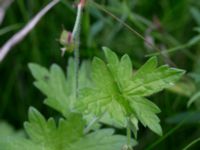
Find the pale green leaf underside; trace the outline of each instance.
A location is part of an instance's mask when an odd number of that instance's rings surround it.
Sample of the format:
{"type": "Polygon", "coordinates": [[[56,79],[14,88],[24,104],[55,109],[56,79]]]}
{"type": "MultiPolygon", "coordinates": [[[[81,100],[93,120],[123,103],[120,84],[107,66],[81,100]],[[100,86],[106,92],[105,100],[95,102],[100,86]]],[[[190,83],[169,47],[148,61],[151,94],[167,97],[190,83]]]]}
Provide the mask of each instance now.
{"type": "MultiPolygon", "coordinates": [[[[74,64],[74,59],[70,58],[68,62],[67,73],[68,73],[67,77],[67,79],[65,74],[62,70],[58,65],[54,64],[50,67],[50,71],[45,68],[36,64],[29,64],[29,68],[30,68],[32,74],[36,80],[34,84],[42,93],[46,95],[47,98],[45,99],[44,103],[58,111],[67,117],[70,111],[71,112],[72,111],[74,106],[74,102],[76,101],[75,94],[75,88],[74,83],[75,85],[74,64]]],[[[89,87],[91,83],[90,82],[88,78],[90,77],[89,72],[90,74],[90,63],[86,61],[82,63],[82,64],[79,71],[79,87],[80,89],[84,87],[89,87]]]]}
{"type": "Polygon", "coordinates": [[[56,64],[52,65],[49,71],[43,67],[40,66],[36,64],[29,64],[29,67],[33,75],[36,80],[34,83],[34,84],[41,92],[47,96],[45,103],[46,104],[60,112],[64,115],[66,116],[70,110],[70,106],[72,102],[70,102],[69,95],[67,95],[68,88],[66,79],[65,75],[59,66],[55,65],[56,64]]]}

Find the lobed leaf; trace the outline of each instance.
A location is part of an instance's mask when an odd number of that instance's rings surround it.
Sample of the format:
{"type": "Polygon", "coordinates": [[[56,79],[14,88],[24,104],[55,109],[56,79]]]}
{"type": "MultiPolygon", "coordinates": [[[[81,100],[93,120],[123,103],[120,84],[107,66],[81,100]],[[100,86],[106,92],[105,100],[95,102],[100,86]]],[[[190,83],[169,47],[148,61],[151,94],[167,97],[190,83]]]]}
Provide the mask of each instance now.
{"type": "Polygon", "coordinates": [[[71,108],[70,104],[71,104],[69,97],[67,94],[68,89],[67,84],[66,78],[63,72],[60,67],[54,64],[51,66],[50,71],[49,71],[43,67],[40,66],[36,64],[29,64],[29,67],[33,75],[36,80],[34,83],[34,84],[40,91],[48,97],[45,100],[45,104],[46,104],[51,107],[62,113],[63,115],[67,116],[67,115],[71,108]]]}
{"type": "Polygon", "coordinates": [[[130,83],[124,91],[127,94],[125,95],[134,96],[149,96],[162,90],[166,88],[168,88],[174,85],[174,84],[184,73],[184,71],[180,69],[170,68],[169,66],[165,65],[164,65],[157,68],[156,67],[157,62],[155,58],[156,57],[152,58],[140,68],[133,77],[132,81],[130,81],[130,83]]]}
{"type": "MultiPolygon", "coordinates": [[[[49,106],[53,108],[61,113],[66,117],[68,117],[68,114],[72,111],[73,111],[75,101],[76,101],[75,91],[75,86],[74,63],[74,59],[70,58],[68,62],[67,74],[68,72],[67,78],[62,70],[58,65],[54,64],[50,67],[50,71],[45,68],[36,64],[29,64],[29,67],[33,76],[36,80],[34,84],[42,93],[46,95],[47,98],[45,99],[44,103],[49,106]]],[[[87,87],[91,85],[88,78],[90,77],[90,63],[86,61],[81,65],[81,67],[79,71],[79,88],[87,87]]]]}
{"type": "Polygon", "coordinates": [[[107,60],[107,64],[98,58],[94,58],[92,65],[92,75],[93,87],[85,89],[85,93],[81,97],[80,101],[78,101],[77,108],[80,111],[85,111],[85,113],[92,113],[97,116],[101,117],[101,121],[119,127],[124,127],[128,126],[127,122],[129,122],[131,127],[136,137],[138,128],[138,120],[145,126],[149,127],[151,130],[159,135],[162,135],[162,130],[160,125],[160,121],[156,114],[160,112],[160,109],[156,105],[145,98],[145,96],[149,96],[153,94],[171,86],[183,75],[184,71],[179,69],[171,68],[168,66],[164,65],[160,67],[157,67],[157,61],[156,57],[150,58],[134,75],[132,72],[132,64],[130,59],[128,55],[125,55],[119,60],[116,54],[109,49],[104,47],[104,52],[107,60]]]}
{"type": "MultiPolygon", "coordinates": [[[[58,126],[52,118],[48,120],[45,119],[40,112],[33,108],[29,108],[29,121],[25,123],[25,129],[30,139],[9,137],[7,138],[4,137],[0,142],[0,150],[58,150],[80,150],[78,149],[87,150],[120,150],[126,142],[126,136],[114,135],[114,129],[107,129],[97,130],[88,134],[84,134],[84,131],[86,123],[82,118],[82,115],[73,113],[70,113],[67,120],[61,118],[58,122],[58,126]]],[[[133,139],[131,142],[133,146],[137,144],[133,139]]]]}
{"type": "Polygon", "coordinates": [[[41,147],[29,140],[24,138],[11,136],[7,136],[9,137],[1,137],[0,140],[0,150],[48,150],[46,149],[42,149],[42,147],[41,147]]]}

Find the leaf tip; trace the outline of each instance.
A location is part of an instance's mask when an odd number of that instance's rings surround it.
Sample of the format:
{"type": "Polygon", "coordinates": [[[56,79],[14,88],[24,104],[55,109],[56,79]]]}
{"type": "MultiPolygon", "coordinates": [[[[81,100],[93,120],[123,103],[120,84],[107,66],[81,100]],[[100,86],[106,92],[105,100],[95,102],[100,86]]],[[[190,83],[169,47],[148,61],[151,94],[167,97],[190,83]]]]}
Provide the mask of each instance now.
{"type": "Polygon", "coordinates": [[[31,72],[34,72],[35,68],[39,67],[38,66],[37,64],[30,62],[32,63],[28,63],[28,67],[31,72]]]}
{"type": "Polygon", "coordinates": [[[108,50],[112,51],[107,47],[104,46],[102,47],[103,51],[108,51],[108,50]]]}
{"type": "Polygon", "coordinates": [[[29,113],[33,113],[38,111],[34,108],[34,107],[30,106],[28,110],[29,113]]]}
{"type": "Polygon", "coordinates": [[[155,64],[156,67],[158,63],[158,60],[156,56],[151,57],[148,61],[149,62],[153,62],[151,63],[155,64]]]}

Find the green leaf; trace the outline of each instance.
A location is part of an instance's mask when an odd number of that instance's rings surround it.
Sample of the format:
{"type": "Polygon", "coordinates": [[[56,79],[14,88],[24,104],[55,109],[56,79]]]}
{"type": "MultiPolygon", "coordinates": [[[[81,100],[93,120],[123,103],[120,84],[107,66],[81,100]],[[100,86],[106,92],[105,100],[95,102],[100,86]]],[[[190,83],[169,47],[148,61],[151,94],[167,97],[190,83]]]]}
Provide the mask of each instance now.
{"type": "Polygon", "coordinates": [[[111,73],[104,62],[100,59],[96,58],[95,57],[92,63],[92,70],[93,68],[92,76],[93,82],[96,86],[96,88],[92,89],[87,89],[87,92],[82,92],[80,93],[84,93],[85,97],[83,101],[78,102],[78,105],[79,109],[84,109],[84,107],[89,107],[92,112],[97,116],[106,111],[109,111],[109,115],[111,115],[114,119],[118,121],[119,124],[123,125],[126,121],[125,116],[125,112],[123,107],[121,107],[120,103],[125,103],[121,105],[127,105],[126,102],[123,102],[122,97],[118,94],[119,92],[118,86],[116,84],[111,74],[111,73]],[[99,102],[95,104],[94,100],[99,100],[99,102]],[[101,106],[103,107],[99,107],[99,103],[101,106]],[[115,101],[117,100],[121,102],[119,102],[115,101]]]}
{"type": "Polygon", "coordinates": [[[11,125],[6,122],[2,121],[0,121],[0,138],[3,137],[1,138],[9,136],[12,137],[16,137],[14,136],[19,137],[24,137],[25,135],[24,131],[22,130],[16,130],[18,131],[14,130],[14,129],[11,125]]]}
{"type": "Polygon", "coordinates": [[[152,72],[156,69],[157,65],[158,61],[157,63],[157,58],[155,57],[150,58],[142,67],[138,68],[140,69],[134,74],[134,78],[139,78],[144,77],[147,73],[151,73],[152,72]]]}
{"type": "MultiPolygon", "coordinates": [[[[20,138],[4,138],[0,143],[0,150],[3,146],[4,150],[61,150],[80,150],[78,149],[87,150],[120,150],[126,142],[126,136],[114,135],[114,130],[110,129],[97,130],[88,134],[84,134],[84,130],[86,125],[84,120],[82,119],[82,115],[73,113],[70,113],[67,120],[63,119],[59,120],[57,126],[53,118],[46,120],[42,115],[42,114],[35,109],[30,107],[29,112],[29,122],[25,122],[24,126],[27,133],[30,139],[20,138]]],[[[137,143],[132,139],[131,143],[133,146],[137,143]]]]}
{"type": "Polygon", "coordinates": [[[1,137],[0,140],[0,150],[44,150],[46,149],[41,149],[43,148],[38,145],[27,139],[20,137],[9,136],[7,137],[1,137]]]}
{"type": "Polygon", "coordinates": [[[166,88],[168,88],[174,85],[174,84],[184,73],[184,71],[180,69],[172,68],[166,65],[161,66],[157,68],[156,67],[156,63],[155,58],[151,58],[142,68],[138,70],[138,71],[133,78],[129,85],[124,91],[127,94],[125,95],[134,96],[149,96],[162,90],[166,88]],[[143,68],[147,68],[146,70],[143,68]],[[148,72],[146,71],[147,69],[148,71],[148,72]]]}
{"type": "Polygon", "coordinates": [[[156,57],[150,58],[134,75],[132,72],[132,64],[130,58],[126,54],[119,60],[116,54],[107,48],[103,48],[107,60],[107,64],[98,58],[94,58],[92,65],[92,77],[93,87],[85,89],[77,105],[77,109],[83,112],[84,110],[86,114],[91,113],[96,116],[101,117],[101,121],[108,124],[114,125],[118,127],[127,127],[127,120],[130,120],[131,127],[136,137],[138,129],[138,120],[145,126],[149,127],[153,131],[159,135],[162,135],[162,130],[160,126],[160,121],[156,114],[160,112],[160,109],[156,105],[145,98],[145,96],[149,96],[153,94],[171,86],[183,75],[184,71],[179,69],[171,68],[165,65],[157,68],[157,61],[156,57]]]}
{"type": "Polygon", "coordinates": [[[6,122],[0,121],[0,137],[3,136],[8,136],[13,134],[14,132],[14,130],[12,126],[11,126],[6,122]]]}
{"type": "MultiPolygon", "coordinates": [[[[72,145],[70,148],[70,150],[79,150],[81,148],[83,150],[121,150],[121,149],[126,142],[126,138],[124,136],[116,135],[113,136],[114,130],[110,129],[105,129],[101,130],[98,130],[92,133],[85,136],[85,138],[80,139],[77,143],[72,145]]],[[[130,141],[132,142],[131,145],[134,146],[137,144],[134,140],[130,141]]]]}
{"type": "MultiPolygon", "coordinates": [[[[118,69],[117,69],[119,65],[119,60],[117,55],[109,49],[105,47],[103,48],[107,62],[107,67],[108,65],[109,70],[112,74],[112,75],[116,74],[118,69]]],[[[113,78],[116,80],[118,80],[118,77],[113,78]]]]}
{"type": "Polygon", "coordinates": [[[118,72],[119,79],[125,79],[122,81],[126,82],[124,81],[129,81],[129,80],[132,76],[132,71],[133,73],[132,68],[132,63],[129,56],[126,54],[123,56],[122,56],[119,66],[119,74],[118,72]]]}
{"type": "MultiPolygon", "coordinates": [[[[47,96],[47,97],[44,102],[47,105],[53,108],[61,113],[66,117],[68,117],[69,112],[73,111],[75,100],[76,102],[75,90],[75,86],[74,63],[74,59],[70,58],[68,62],[67,74],[68,72],[67,78],[62,70],[58,65],[54,64],[51,66],[49,71],[45,68],[36,64],[29,64],[29,68],[30,68],[32,74],[36,80],[34,84],[41,92],[47,96]]],[[[86,61],[82,63],[82,64],[79,71],[79,88],[89,87],[91,83],[89,82],[90,72],[90,62],[86,61]]]]}
{"type": "Polygon", "coordinates": [[[136,116],[132,114],[132,116],[130,118],[129,126],[132,131],[133,131],[135,138],[137,138],[137,133],[139,129],[138,124],[138,120],[136,116]]]}
{"type": "Polygon", "coordinates": [[[34,78],[38,80],[44,80],[45,77],[48,78],[48,75],[49,73],[47,69],[36,64],[31,63],[28,65],[34,78]]]}
{"type": "Polygon", "coordinates": [[[92,75],[92,79],[95,85],[99,88],[106,93],[111,93],[115,92],[116,88],[114,81],[111,74],[108,69],[106,65],[102,60],[98,58],[94,58],[93,62],[92,63],[92,71],[93,69],[92,75]]]}
{"type": "Polygon", "coordinates": [[[139,120],[145,127],[147,126],[153,131],[159,135],[162,135],[162,130],[160,124],[159,125],[160,120],[157,116],[156,114],[160,112],[160,110],[155,104],[148,100],[144,98],[140,97],[134,97],[130,99],[130,104],[134,111],[136,115],[139,120]]]}
{"type": "Polygon", "coordinates": [[[52,65],[49,71],[43,67],[40,66],[36,64],[29,64],[29,67],[33,75],[36,80],[34,83],[34,84],[38,89],[42,91],[42,93],[46,95],[47,97],[44,103],[62,113],[63,115],[67,116],[67,115],[71,108],[72,107],[71,104],[69,97],[67,94],[68,89],[67,84],[66,78],[63,72],[60,67],[55,64],[52,65]]]}
{"type": "Polygon", "coordinates": [[[47,122],[45,119],[36,109],[32,108],[30,108],[29,113],[29,122],[25,122],[24,126],[25,126],[26,131],[31,139],[33,141],[48,149],[62,149],[66,147],[66,145],[70,144],[72,141],[77,140],[82,136],[83,136],[83,131],[85,124],[85,122],[81,119],[81,115],[77,114],[70,114],[67,121],[63,119],[60,119],[58,123],[58,127],[56,127],[56,124],[53,118],[50,118],[47,122]]]}

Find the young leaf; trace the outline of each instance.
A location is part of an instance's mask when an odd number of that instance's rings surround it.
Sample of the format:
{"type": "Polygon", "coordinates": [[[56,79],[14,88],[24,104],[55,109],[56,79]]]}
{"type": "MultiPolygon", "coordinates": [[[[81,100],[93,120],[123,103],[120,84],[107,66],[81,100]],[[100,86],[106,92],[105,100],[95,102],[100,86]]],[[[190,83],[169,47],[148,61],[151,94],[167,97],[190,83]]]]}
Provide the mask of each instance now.
{"type": "Polygon", "coordinates": [[[145,97],[153,94],[171,86],[182,76],[184,72],[183,70],[171,68],[165,65],[157,68],[157,59],[154,57],[150,59],[139,69],[135,75],[132,74],[132,66],[130,58],[126,54],[119,60],[116,54],[107,48],[104,48],[107,64],[104,63],[101,59],[95,58],[92,63],[92,80],[95,87],[84,90],[87,91],[82,97],[80,101],[79,100],[76,108],[87,113],[92,113],[97,116],[102,117],[101,121],[123,127],[127,127],[127,118],[131,123],[131,130],[132,128],[135,135],[136,135],[138,128],[138,120],[145,126],[149,127],[151,130],[160,135],[162,134],[162,130],[159,123],[160,121],[156,114],[160,112],[160,109],[156,105],[145,98],[145,97]]]}

